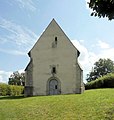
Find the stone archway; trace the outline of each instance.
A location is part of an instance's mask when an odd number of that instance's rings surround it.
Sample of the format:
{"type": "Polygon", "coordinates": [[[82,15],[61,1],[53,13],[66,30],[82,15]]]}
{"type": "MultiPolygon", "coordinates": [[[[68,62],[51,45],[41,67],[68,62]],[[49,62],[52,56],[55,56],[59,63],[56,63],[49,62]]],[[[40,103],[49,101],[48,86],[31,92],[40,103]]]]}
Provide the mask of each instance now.
{"type": "Polygon", "coordinates": [[[60,81],[56,78],[50,78],[48,81],[47,87],[48,89],[48,95],[57,95],[61,93],[60,86],[60,81]]]}

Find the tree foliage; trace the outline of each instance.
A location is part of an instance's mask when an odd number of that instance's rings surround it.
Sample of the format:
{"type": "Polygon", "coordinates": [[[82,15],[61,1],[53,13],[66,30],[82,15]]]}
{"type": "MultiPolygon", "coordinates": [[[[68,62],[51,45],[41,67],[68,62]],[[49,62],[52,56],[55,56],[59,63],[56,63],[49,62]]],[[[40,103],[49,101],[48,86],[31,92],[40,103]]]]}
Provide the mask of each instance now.
{"type": "Polygon", "coordinates": [[[103,76],[109,73],[113,73],[114,71],[114,62],[112,60],[108,59],[99,59],[98,61],[94,63],[94,66],[89,74],[87,74],[87,79],[86,79],[88,82],[98,79],[98,78],[103,76]]]}
{"type": "Polygon", "coordinates": [[[93,81],[89,82],[85,85],[85,89],[88,90],[86,89],[91,89],[104,88],[114,88],[114,74],[112,73],[108,73],[110,74],[104,75],[104,76],[97,79],[93,81]]]}
{"type": "Polygon", "coordinates": [[[25,84],[25,73],[19,73],[17,70],[15,73],[14,71],[12,75],[11,73],[8,83],[10,85],[20,85],[24,86],[25,84]]]}
{"type": "Polygon", "coordinates": [[[99,18],[104,17],[106,17],[110,20],[114,19],[114,0],[90,0],[90,2],[88,2],[89,5],[89,9],[90,7],[93,11],[91,14],[91,16],[98,16],[99,18]]]}

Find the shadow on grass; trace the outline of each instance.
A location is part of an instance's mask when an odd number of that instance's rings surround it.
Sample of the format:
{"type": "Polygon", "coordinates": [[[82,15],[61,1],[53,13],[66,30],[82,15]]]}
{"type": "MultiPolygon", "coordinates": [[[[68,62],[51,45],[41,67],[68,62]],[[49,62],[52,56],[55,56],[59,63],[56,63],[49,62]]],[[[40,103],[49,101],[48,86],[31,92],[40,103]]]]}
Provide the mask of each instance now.
{"type": "Polygon", "coordinates": [[[0,96],[0,100],[9,100],[13,99],[11,100],[16,99],[23,99],[27,97],[21,96],[0,96]]]}

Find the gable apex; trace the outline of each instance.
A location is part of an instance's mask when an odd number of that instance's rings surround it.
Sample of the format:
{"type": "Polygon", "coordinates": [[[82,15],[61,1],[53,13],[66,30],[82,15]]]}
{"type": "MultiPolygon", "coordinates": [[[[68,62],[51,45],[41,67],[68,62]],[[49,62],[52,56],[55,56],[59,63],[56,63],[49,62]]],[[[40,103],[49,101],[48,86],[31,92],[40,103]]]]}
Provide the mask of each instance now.
{"type": "MultiPolygon", "coordinates": [[[[63,31],[59,25],[54,18],[53,18],[49,25],[48,26],[52,25],[53,24],[57,25],[62,31],[63,31]]],[[[48,28],[48,27],[47,26],[47,28],[48,28]]]]}
{"type": "Polygon", "coordinates": [[[78,50],[71,41],[62,29],[59,25],[54,18],[52,20],[46,28],[46,30],[45,28],[42,34],[41,34],[39,38],[35,44],[29,52],[28,54],[30,55],[30,53],[32,50],[36,45],[36,43],[37,45],[40,40],[42,36],[47,36],[45,37],[52,35],[53,33],[53,36],[55,31],[55,35],[63,35],[64,34],[70,43],[78,52],[78,57],[80,53],[78,50]],[[51,32],[46,32],[49,31],[51,32]],[[49,35],[49,33],[50,33],[50,34],[49,35]]]}
{"type": "Polygon", "coordinates": [[[49,25],[48,26],[45,30],[52,24],[53,24],[57,25],[64,35],[67,37],[69,41],[72,45],[77,51],[78,54],[77,54],[79,58],[80,52],[74,45],[66,34],[56,21],[54,18],[53,18],[49,25]]]}
{"type": "Polygon", "coordinates": [[[53,18],[51,22],[49,23],[53,22],[57,23],[55,19],[53,18]]]}

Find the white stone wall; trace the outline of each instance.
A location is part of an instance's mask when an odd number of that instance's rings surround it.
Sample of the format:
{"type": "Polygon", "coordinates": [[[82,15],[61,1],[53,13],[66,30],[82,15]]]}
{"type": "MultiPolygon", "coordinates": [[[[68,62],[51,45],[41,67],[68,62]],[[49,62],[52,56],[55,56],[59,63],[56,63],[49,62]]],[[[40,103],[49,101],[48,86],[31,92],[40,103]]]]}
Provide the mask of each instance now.
{"type": "Polygon", "coordinates": [[[78,65],[77,57],[78,52],[76,48],[73,45],[68,38],[54,20],[50,24],[45,31],[41,36],[38,41],[32,49],[31,51],[30,51],[33,64],[33,75],[32,73],[33,81],[33,95],[47,95],[47,82],[49,79],[49,78],[53,77],[53,74],[51,72],[52,67],[55,66],[56,68],[57,73],[54,75],[60,80],[61,88],[61,94],[79,93],[79,92],[81,88],[81,82],[82,82],[81,78],[81,74],[82,70],[77,67],[78,65]],[[57,37],[57,42],[55,45],[55,37],[57,37]]]}

